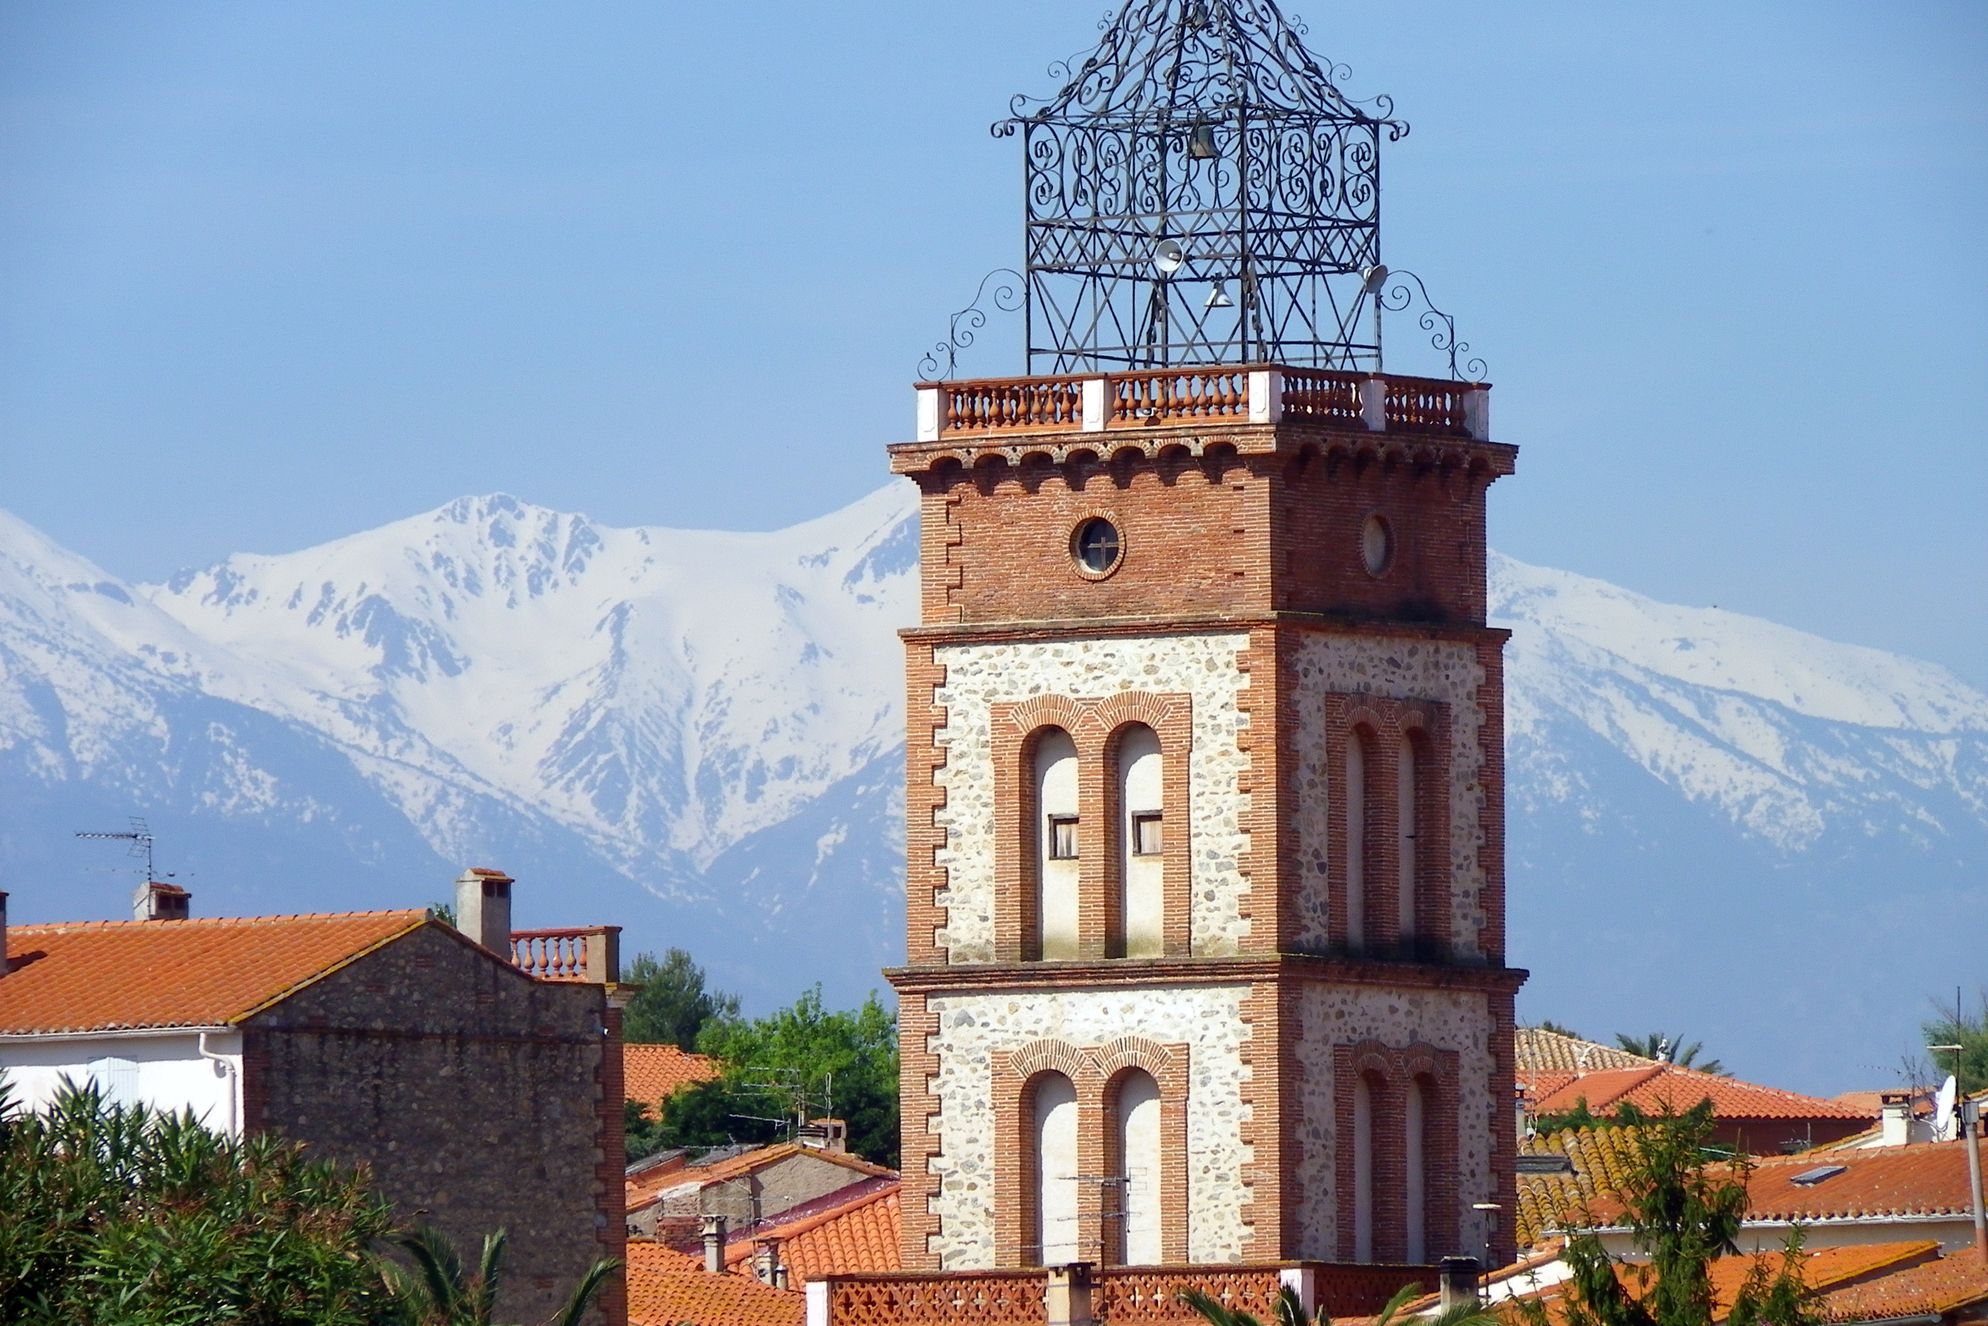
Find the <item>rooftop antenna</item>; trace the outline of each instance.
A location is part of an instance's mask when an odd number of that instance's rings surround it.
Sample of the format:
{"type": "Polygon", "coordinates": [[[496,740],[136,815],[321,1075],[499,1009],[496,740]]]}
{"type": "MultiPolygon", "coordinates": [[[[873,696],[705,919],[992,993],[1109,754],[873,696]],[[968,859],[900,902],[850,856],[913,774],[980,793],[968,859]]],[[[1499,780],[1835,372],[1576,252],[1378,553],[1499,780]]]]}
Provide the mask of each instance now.
{"type": "Polygon", "coordinates": [[[131,844],[127,854],[132,858],[143,858],[145,879],[148,884],[155,879],[153,846],[154,838],[144,817],[130,816],[128,820],[130,827],[127,831],[77,831],[74,836],[79,839],[92,840],[125,841],[131,844]]]}

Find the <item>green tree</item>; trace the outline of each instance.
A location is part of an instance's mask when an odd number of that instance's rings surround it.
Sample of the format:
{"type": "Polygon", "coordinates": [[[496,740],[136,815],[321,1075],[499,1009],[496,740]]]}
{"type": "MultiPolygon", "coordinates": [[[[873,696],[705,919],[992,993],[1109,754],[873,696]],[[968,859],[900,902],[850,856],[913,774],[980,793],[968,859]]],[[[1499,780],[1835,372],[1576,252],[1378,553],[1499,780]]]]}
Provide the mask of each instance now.
{"type": "Polygon", "coordinates": [[[1711,1059],[1701,1064],[1695,1061],[1703,1048],[1702,1043],[1694,1041],[1687,1044],[1680,1038],[1675,1039],[1660,1031],[1640,1037],[1617,1033],[1615,1038],[1619,1048],[1642,1057],[1671,1063],[1709,1073],[1725,1076],[1729,1075],[1719,1060],[1711,1059]]]}
{"type": "MultiPolygon", "coordinates": [[[[486,1236],[476,1270],[470,1271],[447,1238],[432,1228],[425,1227],[395,1239],[413,1263],[413,1271],[388,1263],[382,1271],[408,1326],[496,1326],[496,1309],[508,1236],[501,1230],[486,1236]]],[[[548,1326],[577,1326],[609,1277],[621,1264],[613,1259],[598,1259],[591,1265],[566,1302],[548,1321],[548,1326]]]]}
{"type": "Polygon", "coordinates": [[[91,1322],[138,1326],[217,1321],[322,1326],[373,1326],[398,1319],[370,1249],[392,1226],[388,1209],[360,1173],[305,1159],[300,1148],[265,1136],[236,1140],[207,1131],[189,1114],[168,1115],[109,1103],[94,1086],[68,1087],[42,1113],[16,1113],[0,1081],[0,1321],[25,1324],[91,1322]]]}
{"type": "Polygon", "coordinates": [[[662,1123],[659,1115],[651,1116],[640,1101],[624,1101],[624,1132],[626,1156],[630,1163],[650,1155],[664,1148],[662,1123]]]}
{"type": "MultiPolygon", "coordinates": [[[[1926,1044],[1958,1044],[1962,1046],[1957,1074],[1962,1091],[1972,1093],[1988,1088],[1988,990],[1978,991],[1976,1007],[1971,1015],[1957,994],[1951,1011],[1935,1004],[1936,1016],[1923,1024],[1922,1031],[1926,1044]]],[[[1932,1056],[1932,1066],[1938,1078],[1954,1071],[1954,1054],[1940,1053],[1932,1056]]]]}
{"type": "MultiPolygon", "coordinates": [[[[1419,1284],[1409,1284],[1398,1291],[1372,1320],[1373,1326],[1393,1326],[1406,1319],[1420,1326],[1489,1326],[1497,1321],[1496,1315],[1474,1300],[1454,1305],[1427,1317],[1404,1317],[1407,1306],[1423,1295],[1419,1284]]],[[[1252,1314],[1228,1307],[1202,1290],[1184,1290],[1178,1295],[1179,1301],[1190,1308],[1212,1326],[1266,1326],[1252,1314]]],[[[1307,1319],[1299,1295],[1287,1286],[1280,1288],[1274,1307],[1272,1326],[1331,1326],[1331,1320],[1323,1304],[1307,1319]]]]}
{"type": "Polygon", "coordinates": [[[757,1020],[723,1018],[707,1024],[697,1049],[722,1061],[721,1078],[677,1091],[663,1106],[662,1145],[700,1147],[734,1142],[764,1142],[786,1136],[792,1120],[831,1116],[846,1121],[850,1148],[875,1163],[896,1166],[899,1152],[898,1059],[895,1019],[873,992],[854,1012],[826,1009],[819,984],[789,1007],[757,1020]]]}
{"type": "MultiPolygon", "coordinates": [[[[1715,1257],[1735,1254],[1747,1202],[1746,1181],[1749,1171],[1743,1159],[1715,1172],[1707,1164],[1707,1145],[1714,1131],[1710,1103],[1703,1102],[1682,1114],[1648,1115],[1627,1104],[1618,1111],[1617,1122],[1638,1132],[1620,1195],[1635,1246],[1648,1260],[1626,1264],[1622,1272],[1594,1233],[1584,1232],[1570,1236],[1562,1257],[1572,1272],[1560,1297],[1564,1326],[1710,1326],[1717,1314],[1710,1269],[1715,1257]]],[[[1816,1326],[1820,1321],[1802,1277],[1799,1231],[1792,1235],[1777,1265],[1758,1255],[1726,1318],[1730,1326],[1816,1326]]],[[[1517,1306],[1529,1326],[1548,1326],[1552,1320],[1542,1299],[1520,1299],[1517,1306]]]]}
{"type": "Polygon", "coordinates": [[[1578,1040],[1585,1040],[1586,1038],[1566,1025],[1558,1023],[1550,1019],[1543,1019],[1536,1025],[1539,1030],[1547,1031],[1578,1040]]]}
{"type": "Polygon", "coordinates": [[[628,1043],[673,1044],[686,1051],[695,1050],[704,1028],[715,1022],[737,1019],[740,1006],[737,996],[708,989],[707,976],[686,950],[671,947],[659,962],[653,954],[639,954],[624,971],[624,983],[642,987],[629,1001],[623,1020],[623,1040],[628,1043]]]}

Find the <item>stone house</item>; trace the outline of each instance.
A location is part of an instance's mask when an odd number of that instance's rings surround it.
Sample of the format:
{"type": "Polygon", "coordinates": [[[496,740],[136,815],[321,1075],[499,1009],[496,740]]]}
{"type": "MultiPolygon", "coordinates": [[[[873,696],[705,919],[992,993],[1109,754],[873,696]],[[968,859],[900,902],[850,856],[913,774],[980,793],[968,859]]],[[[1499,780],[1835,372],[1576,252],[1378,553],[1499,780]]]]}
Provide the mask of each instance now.
{"type": "MultiPolygon", "coordinates": [[[[114,1100],[169,1110],[189,1109],[214,1128],[234,1135],[271,1131],[344,1163],[363,1165],[406,1221],[433,1224],[467,1249],[499,1227],[511,1233],[504,1311],[532,1321],[549,1315],[596,1256],[622,1257],[622,1094],[614,927],[511,934],[508,876],[473,870],[457,882],[460,931],[423,910],[186,920],[182,891],[140,890],[137,919],[7,927],[0,893],[0,1064],[21,1107],[37,1107],[66,1079],[95,1083],[114,1100]]],[[[619,1279],[606,1289],[597,1319],[614,1326],[626,1320],[619,1279]]]]}

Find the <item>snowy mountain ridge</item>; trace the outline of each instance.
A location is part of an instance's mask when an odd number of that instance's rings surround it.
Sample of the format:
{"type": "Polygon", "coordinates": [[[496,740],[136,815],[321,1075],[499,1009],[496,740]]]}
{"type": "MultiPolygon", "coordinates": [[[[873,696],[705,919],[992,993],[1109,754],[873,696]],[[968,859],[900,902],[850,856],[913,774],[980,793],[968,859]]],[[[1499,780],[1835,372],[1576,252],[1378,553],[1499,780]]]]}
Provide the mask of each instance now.
{"type": "MultiPolygon", "coordinates": [[[[803,976],[855,993],[901,953],[902,655],[894,630],[916,619],[916,494],[896,484],[817,520],[765,534],[608,526],[497,494],[473,498],[297,553],[235,556],[155,585],[127,586],[0,511],[0,788],[24,813],[0,828],[0,868],[21,881],[79,870],[67,832],[123,812],[149,814],[240,910],[402,903],[440,895],[445,873],[475,860],[537,875],[545,922],[611,918],[627,923],[634,948],[682,942],[749,996],[788,997],[803,976]],[[845,942],[820,943],[824,914],[845,942]]],[[[1512,955],[1538,971],[1526,997],[1557,1018],[1569,999],[1647,1008],[1650,989],[1576,958],[1604,933],[1708,962],[1747,936],[1725,961],[1798,963],[1803,945],[1855,943],[1875,967],[1942,958],[1941,911],[1965,896],[1988,849],[1988,698],[1935,665],[1822,639],[1737,613],[1662,604],[1610,584],[1493,555],[1492,618],[1507,627],[1512,955]],[[1677,917],[1713,911],[1728,922],[1715,933],[1679,940],[1677,917]]],[[[1898,1014],[1868,1009],[1838,1022],[1895,1025],[1898,1014]]],[[[1747,1047],[1716,1043],[1730,1064],[1747,1047]]]]}

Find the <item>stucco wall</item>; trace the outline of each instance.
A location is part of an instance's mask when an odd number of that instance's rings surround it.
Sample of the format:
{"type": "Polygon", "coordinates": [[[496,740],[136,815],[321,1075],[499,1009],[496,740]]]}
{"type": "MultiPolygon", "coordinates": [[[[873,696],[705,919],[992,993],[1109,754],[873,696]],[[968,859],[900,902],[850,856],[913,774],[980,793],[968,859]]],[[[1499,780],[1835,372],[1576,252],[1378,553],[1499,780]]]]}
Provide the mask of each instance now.
{"type": "Polygon", "coordinates": [[[1244,1059],[1250,1031],[1242,1016],[1247,986],[1192,987],[1058,990],[1054,993],[933,995],[927,1003],[945,1047],[933,1085],[940,1107],[932,1122],[938,1148],[930,1167],[938,1182],[932,1208],[941,1225],[932,1247],[944,1269],[974,1269],[995,1265],[994,1190],[996,1102],[993,1071],[995,1056],[1043,1040],[1059,1040],[1078,1047],[1104,1045],[1130,1032],[1158,1041],[1188,1045],[1187,1177],[1190,1257],[1199,1263],[1232,1260],[1242,1256],[1244,1181],[1253,1150],[1241,1140],[1250,1113],[1243,1096],[1251,1072],[1244,1059]]]}
{"type": "Polygon", "coordinates": [[[985,962],[995,957],[995,741],[1015,738],[996,729],[991,706],[1049,694],[1083,701],[1148,690],[1187,691],[1192,697],[1193,728],[1189,804],[1192,851],[1191,906],[1195,953],[1233,953],[1247,936],[1249,923],[1242,913],[1240,863],[1248,842],[1243,826],[1250,799],[1237,791],[1249,760],[1237,741],[1244,721],[1238,700],[1249,679],[1237,668],[1237,655],[1249,642],[1243,634],[1219,634],[951,645],[936,647],[934,657],[947,671],[936,698],[948,717],[934,738],[947,754],[936,777],[946,799],[935,817],[946,838],[935,860],[948,876],[937,900],[948,919],[937,940],[951,962],[985,962]]]}
{"type": "Polygon", "coordinates": [[[35,1041],[0,1041],[0,1065],[19,1109],[38,1110],[54,1099],[65,1077],[81,1085],[91,1079],[91,1063],[111,1058],[134,1065],[135,1103],[170,1113],[189,1109],[210,1128],[221,1132],[238,1133],[241,1037],[233,1031],[208,1035],[207,1047],[221,1062],[202,1057],[197,1031],[162,1035],[41,1038],[35,1041]]]}

